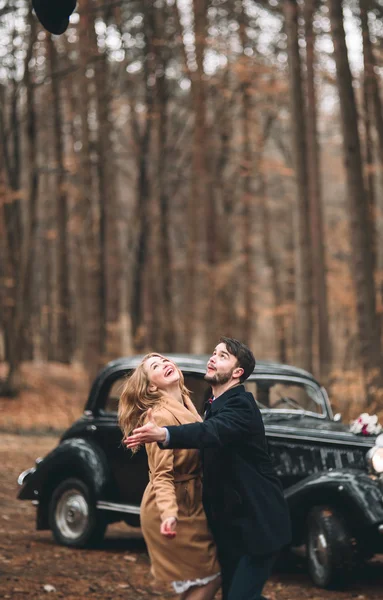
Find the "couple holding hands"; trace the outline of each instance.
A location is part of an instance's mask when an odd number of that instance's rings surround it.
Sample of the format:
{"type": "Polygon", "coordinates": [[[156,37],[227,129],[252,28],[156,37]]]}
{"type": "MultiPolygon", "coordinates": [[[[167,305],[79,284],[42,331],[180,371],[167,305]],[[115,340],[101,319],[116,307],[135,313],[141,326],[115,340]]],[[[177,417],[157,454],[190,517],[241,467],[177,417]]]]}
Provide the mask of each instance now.
{"type": "Polygon", "coordinates": [[[132,375],[126,381],[119,403],[119,424],[125,436],[124,444],[134,452],[145,443],[149,467],[149,481],[141,503],[141,525],[152,565],[152,573],[156,579],[171,583],[182,600],[212,600],[220,586],[223,600],[261,600],[264,585],[270,574],[278,552],[291,541],[289,513],[280,483],[274,473],[268,452],[262,417],[252,394],[246,391],[243,383],[254,371],[255,359],[249,348],[235,339],[222,337],[208,362],[205,379],[211,386],[213,395],[208,403],[203,422],[190,398],[181,372],[175,363],[158,353],[147,354],[132,375]]]}

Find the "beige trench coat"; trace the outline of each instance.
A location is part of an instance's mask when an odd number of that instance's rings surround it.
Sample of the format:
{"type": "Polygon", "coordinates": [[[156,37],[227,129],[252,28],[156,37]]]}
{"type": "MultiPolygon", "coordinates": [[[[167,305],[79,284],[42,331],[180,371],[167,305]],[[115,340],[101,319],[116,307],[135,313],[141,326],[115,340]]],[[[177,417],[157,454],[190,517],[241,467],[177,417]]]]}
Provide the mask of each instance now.
{"type": "MultiPolygon", "coordinates": [[[[156,443],[145,445],[148,456],[150,480],[144,493],[141,505],[141,525],[151,561],[153,575],[156,579],[166,582],[190,580],[208,577],[221,571],[216,556],[216,548],[209,530],[202,504],[202,485],[200,459],[198,450],[190,449],[161,450],[156,443]],[[171,540],[160,533],[161,522],[169,517],[177,517],[177,536],[171,540]]],[[[190,399],[183,405],[173,399],[167,399],[152,411],[159,426],[186,424],[202,420],[190,399]]]]}

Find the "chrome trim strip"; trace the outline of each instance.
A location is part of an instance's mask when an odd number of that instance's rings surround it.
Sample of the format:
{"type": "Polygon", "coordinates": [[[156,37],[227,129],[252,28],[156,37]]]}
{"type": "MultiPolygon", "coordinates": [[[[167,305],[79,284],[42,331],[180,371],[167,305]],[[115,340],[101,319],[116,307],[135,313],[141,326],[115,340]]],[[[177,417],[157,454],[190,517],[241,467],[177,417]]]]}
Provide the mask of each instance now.
{"type": "Polygon", "coordinates": [[[107,510],[126,513],[140,515],[140,507],[135,505],[115,503],[104,501],[98,501],[96,507],[101,510],[107,510]]]}
{"type": "Polygon", "coordinates": [[[302,409],[295,409],[265,408],[260,408],[261,413],[266,415],[273,414],[279,414],[298,415],[305,415],[319,419],[324,420],[324,419],[331,420],[323,414],[320,415],[316,413],[302,409]]]}
{"type": "MultiPolygon", "coordinates": [[[[340,444],[343,446],[348,445],[361,447],[365,446],[371,448],[367,443],[362,441],[358,442],[352,441],[345,439],[331,439],[325,436],[321,437],[315,437],[300,435],[296,433],[292,434],[285,432],[281,433],[277,433],[269,430],[267,423],[265,424],[266,436],[269,437],[278,437],[290,440],[298,443],[303,441],[326,442],[326,444],[340,444]]],[[[337,432],[337,434],[344,433],[342,432],[337,432]]],[[[324,432],[327,433],[332,433],[330,432],[324,432]]]]}

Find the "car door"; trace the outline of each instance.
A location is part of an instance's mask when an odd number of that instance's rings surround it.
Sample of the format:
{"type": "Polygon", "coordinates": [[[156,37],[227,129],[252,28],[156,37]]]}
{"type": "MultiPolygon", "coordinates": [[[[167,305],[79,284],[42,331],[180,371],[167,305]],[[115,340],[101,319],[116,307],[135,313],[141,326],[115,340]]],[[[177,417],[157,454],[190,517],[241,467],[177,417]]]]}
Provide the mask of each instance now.
{"type": "Polygon", "coordinates": [[[148,481],[147,459],[145,449],[141,448],[137,453],[133,454],[122,444],[123,436],[118,424],[117,412],[119,399],[126,377],[126,372],[113,375],[109,384],[105,386],[102,393],[103,397],[99,399],[98,406],[97,429],[94,438],[104,451],[107,458],[109,468],[113,481],[110,493],[113,497],[104,498],[106,500],[119,503],[139,506],[143,493],[148,481]]]}
{"type": "MultiPolygon", "coordinates": [[[[103,449],[106,455],[112,475],[114,484],[111,489],[113,497],[105,499],[114,502],[138,506],[141,501],[143,493],[148,482],[148,468],[146,452],[142,447],[135,455],[122,444],[122,433],[118,425],[117,418],[118,403],[127,373],[123,373],[116,378],[104,392],[105,398],[100,403],[100,408],[97,420],[97,429],[93,437],[103,449]]],[[[211,393],[211,387],[203,380],[203,374],[194,372],[184,371],[185,384],[198,411],[203,414],[204,405],[211,393]]]]}

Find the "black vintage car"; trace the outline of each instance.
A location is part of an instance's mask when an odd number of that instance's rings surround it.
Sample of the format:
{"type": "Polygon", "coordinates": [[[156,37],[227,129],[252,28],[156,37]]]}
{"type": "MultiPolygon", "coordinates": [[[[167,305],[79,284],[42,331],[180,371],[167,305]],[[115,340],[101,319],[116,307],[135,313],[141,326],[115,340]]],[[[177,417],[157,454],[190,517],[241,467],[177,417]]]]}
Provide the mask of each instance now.
{"type": "MultiPolygon", "coordinates": [[[[356,562],[383,551],[383,437],[355,435],[333,415],[326,392],[308,372],[290,366],[259,362],[250,378],[245,382],[247,389],[253,393],[263,415],[270,451],[276,472],[282,481],[291,513],[293,526],[293,547],[306,545],[308,570],[315,584],[322,587],[329,587],[339,582],[356,562]]],[[[119,397],[124,380],[142,358],[138,356],[113,361],[104,368],[94,382],[82,417],[65,432],[56,448],[19,476],[19,500],[32,500],[37,507],[37,529],[51,529],[58,543],[75,547],[89,546],[101,540],[109,523],[124,520],[129,524],[139,526],[140,501],[148,479],[146,454],[144,449],[133,455],[123,446],[116,413],[119,397]]],[[[211,390],[203,378],[208,356],[169,355],[181,368],[197,408],[201,412],[211,390]]]]}

